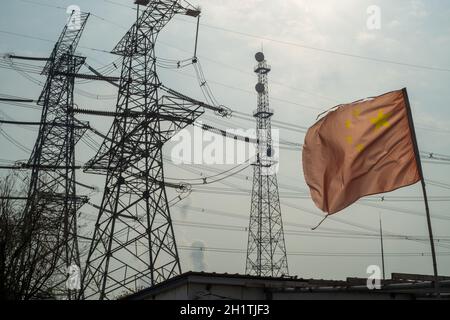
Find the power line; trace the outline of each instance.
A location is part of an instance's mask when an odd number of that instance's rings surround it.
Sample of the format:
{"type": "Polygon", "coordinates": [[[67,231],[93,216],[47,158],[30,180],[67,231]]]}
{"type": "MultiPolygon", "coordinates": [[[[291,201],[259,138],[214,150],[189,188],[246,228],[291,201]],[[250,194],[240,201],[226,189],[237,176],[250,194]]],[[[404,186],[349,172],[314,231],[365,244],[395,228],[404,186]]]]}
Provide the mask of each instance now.
{"type": "MultiPolygon", "coordinates": [[[[297,132],[304,133],[306,132],[308,128],[304,126],[300,126],[291,123],[274,120],[274,124],[275,124],[282,129],[284,129],[297,132]]],[[[282,102],[288,104],[295,105],[302,108],[307,109],[319,111],[324,110],[317,107],[306,105],[296,102],[288,100],[275,97],[271,97],[271,100],[276,101],[282,102]]],[[[252,91],[232,86],[221,82],[216,81],[206,80],[209,82],[230,89],[243,92],[254,95],[252,91]]],[[[241,116],[234,115],[234,117],[244,120],[251,120],[249,119],[245,119],[253,116],[241,112],[233,111],[233,113],[236,113],[241,116]]],[[[182,76],[192,78],[196,78],[196,77],[178,70],[168,70],[174,72],[182,76]]],[[[441,132],[441,130],[437,129],[433,131],[441,132]]],[[[419,125],[418,129],[423,129],[419,125]]],[[[443,132],[447,132],[444,129],[443,132]]]]}
{"type": "MultiPolygon", "coordinates": [[[[210,24],[200,23],[200,25],[211,29],[218,30],[224,32],[231,33],[246,37],[268,41],[285,45],[297,47],[301,48],[325,53],[330,54],[371,61],[382,63],[390,64],[409,67],[419,69],[429,70],[433,71],[450,72],[450,68],[444,68],[424,65],[409,63],[387,59],[366,56],[347,52],[316,47],[295,42],[264,37],[240,31],[229,29],[223,27],[211,25],[210,24]]],[[[174,19],[185,23],[196,24],[196,22],[188,21],[179,17],[174,19]]],[[[108,0],[104,0],[104,1],[118,5],[122,4],[116,2],[108,0]]],[[[136,9],[131,7],[121,5],[127,7],[131,9],[136,9]]]]}
{"type": "MultiPolygon", "coordinates": [[[[363,233],[346,230],[326,228],[328,230],[337,230],[335,231],[310,231],[310,226],[287,223],[287,225],[307,230],[303,231],[290,229],[286,229],[284,233],[295,236],[316,237],[324,238],[343,239],[354,239],[375,240],[379,240],[379,234],[371,233],[363,233]]],[[[193,222],[173,219],[174,225],[203,229],[229,231],[244,232],[248,232],[248,227],[234,224],[213,223],[193,222]]],[[[395,235],[388,235],[384,238],[391,240],[404,241],[428,241],[428,236],[412,235],[405,236],[395,235]]],[[[446,242],[450,241],[450,236],[438,236],[436,239],[441,242],[446,242]]],[[[198,211],[198,208],[184,205],[181,208],[191,210],[198,211]]],[[[204,212],[210,212],[210,209],[200,209],[204,212]]],[[[238,216],[242,219],[247,219],[243,216],[228,214],[234,216],[238,216]]],[[[220,214],[225,216],[225,212],[220,214]]],[[[88,219],[89,221],[93,221],[92,219],[88,219]]],[[[154,222],[159,222],[158,220],[154,222]]]]}
{"type": "MultiPolygon", "coordinates": [[[[91,98],[98,99],[111,99],[115,98],[115,95],[111,95],[107,96],[97,95],[89,93],[80,89],[76,89],[79,93],[91,98]]],[[[319,108],[308,106],[291,101],[290,101],[284,99],[272,98],[272,100],[278,101],[299,106],[304,108],[316,110],[322,110],[319,108]]],[[[51,40],[39,38],[40,37],[34,37],[13,32],[6,31],[0,30],[0,33],[5,33],[14,35],[43,41],[52,42],[51,40]]],[[[215,81],[211,83],[213,83],[233,89],[254,94],[251,91],[240,88],[235,87],[215,81]]],[[[85,47],[85,48],[96,51],[100,51],[108,53],[111,53],[107,51],[93,48],[85,47]]],[[[178,72],[178,74],[189,77],[195,77],[184,73],[178,72]]],[[[441,132],[445,132],[445,130],[433,129],[433,131],[441,132]]],[[[420,129],[429,130],[429,128],[425,128],[420,126],[417,128],[420,129]]],[[[425,161],[425,163],[433,163],[435,162],[425,161]]],[[[286,130],[294,130],[294,128],[289,128],[286,130]]],[[[436,164],[446,164],[442,163],[436,162],[436,164]]],[[[41,82],[37,84],[43,85],[41,82]]],[[[301,132],[302,127],[299,131],[301,132]]]]}
{"type": "MultiPolygon", "coordinates": [[[[297,251],[286,252],[290,256],[297,256],[320,257],[358,257],[362,258],[367,257],[378,257],[380,254],[376,252],[319,252],[297,251]]],[[[178,248],[182,250],[195,251],[213,252],[220,253],[241,254],[245,254],[246,250],[244,249],[225,247],[188,246],[184,245],[179,245],[178,248]]],[[[426,257],[432,254],[425,252],[392,252],[390,253],[385,253],[385,256],[400,258],[411,257],[426,257]]],[[[92,239],[88,237],[84,236],[77,236],[83,241],[92,241],[92,239]]],[[[437,255],[440,256],[450,256],[450,252],[438,252],[437,255]]],[[[142,243],[137,244],[143,247],[148,248],[146,244],[142,243]]]]}
{"type": "MultiPolygon", "coordinates": [[[[409,63],[387,59],[367,56],[341,51],[327,49],[289,41],[260,36],[240,31],[230,29],[218,26],[210,25],[211,24],[200,23],[200,25],[208,28],[238,35],[251,38],[272,42],[301,48],[320,52],[330,54],[371,61],[414,68],[435,71],[450,72],[450,68],[444,68],[424,65],[409,63]]],[[[188,21],[184,19],[176,17],[175,20],[191,24],[196,24],[196,22],[188,21]]],[[[124,7],[128,7],[130,9],[134,9],[136,8],[129,7],[110,0],[103,0],[116,5],[120,5],[124,7]]]]}
{"type": "MultiPolygon", "coordinates": [[[[364,205],[363,201],[375,202],[373,201],[382,202],[388,202],[419,201],[423,201],[421,196],[374,196],[370,197],[367,197],[356,204],[364,205]]],[[[305,189],[302,189],[288,185],[282,184],[278,184],[282,188],[293,190],[304,193],[303,198],[309,198],[309,191],[305,189]]],[[[434,185],[445,188],[447,187],[450,188],[450,184],[432,180],[427,180],[427,183],[434,183],[434,185]]],[[[379,208],[396,211],[397,210],[402,210],[407,213],[407,209],[387,207],[387,206],[378,205],[379,208]]],[[[432,200],[440,201],[449,200],[450,196],[439,196],[435,197],[431,197],[432,200]]],[[[203,169],[209,171],[218,172],[219,170],[212,167],[208,167],[200,165],[203,169]]],[[[238,174],[234,175],[234,177],[246,180],[249,177],[238,174]]],[[[236,186],[232,186],[232,190],[234,190],[234,192],[241,191],[246,194],[249,192],[246,190],[242,190],[236,189],[236,186]]],[[[194,171],[185,167],[181,169],[199,174],[199,172],[194,171]]],[[[421,213],[417,212],[416,215],[421,215],[421,213]]],[[[166,159],[169,161],[171,160],[168,158],[166,159]]]]}
{"type": "MultiPolygon", "coordinates": [[[[283,103],[295,105],[303,108],[318,111],[322,111],[322,109],[315,107],[307,105],[284,99],[275,97],[271,97],[271,100],[276,101],[283,102],[283,103]]],[[[237,87],[220,82],[216,81],[208,80],[209,83],[211,83],[230,89],[247,93],[254,95],[254,92],[249,90],[237,87]]],[[[194,76],[190,75],[186,73],[181,72],[177,70],[169,70],[167,71],[174,72],[175,72],[180,75],[191,78],[197,78],[194,76]]]]}
{"type": "MultiPolygon", "coordinates": [[[[290,256],[298,256],[321,257],[377,257],[381,254],[377,253],[361,252],[298,252],[292,251],[286,253],[290,256]]],[[[182,250],[204,251],[208,252],[208,251],[220,253],[229,253],[242,254],[247,253],[245,249],[232,248],[202,247],[183,246],[179,246],[182,250]]],[[[399,257],[418,257],[416,256],[424,257],[432,255],[426,252],[416,252],[414,253],[401,252],[397,253],[384,253],[385,256],[401,258],[399,257]]],[[[450,256],[450,252],[440,252],[436,254],[439,256],[450,256]]]]}
{"type": "MultiPolygon", "coordinates": [[[[35,36],[32,36],[25,34],[14,32],[4,30],[0,30],[0,33],[11,35],[18,37],[26,38],[34,40],[42,41],[54,44],[54,41],[47,39],[35,36]]],[[[93,51],[110,54],[110,51],[99,49],[91,47],[83,46],[79,46],[79,48],[81,48],[93,51]]]]}
{"type": "MultiPolygon", "coordinates": [[[[345,220],[338,217],[333,216],[330,218],[334,221],[345,224],[362,229],[368,231],[377,233],[378,229],[367,226],[360,224],[348,221],[345,220]]],[[[311,214],[318,217],[321,217],[321,214],[318,213],[308,209],[307,208],[298,206],[288,202],[282,201],[282,205],[285,205],[294,209],[311,214]]],[[[234,184],[227,182],[220,182],[222,183],[230,186],[236,190],[240,190],[247,191],[234,184]]],[[[387,232],[385,233],[391,235],[396,234],[391,232],[387,232]]],[[[204,169],[209,171],[211,169],[203,167],[204,169]]],[[[238,175],[233,176],[238,178],[238,175]]],[[[186,169],[184,168],[182,167],[182,169],[186,169]]],[[[210,209],[207,210],[210,211],[210,209]]]]}
{"type": "MultiPolygon", "coordinates": [[[[289,127],[291,125],[288,124],[285,126],[289,127]]],[[[170,65],[168,62],[167,65],[170,65]]],[[[164,65],[164,62],[163,63],[164,65]]],[[[30,68],[30,70],[31,70],[31,69],[30,68]]],[[[242,118],[242,117],[241,116],[241,118],[242,118]]]]}
{"type": "Polygon", "coordinates": [[[18,148],[28,154],[29,153],[31,152],[31,149],[25,146],[9,135],[1,128],[0,129],[0,134],[2,135],[9,141],[18,148]]]}
{"type": "MultiPolygon", "coordinates": [[[[18,36],[25,37],[29,38],[43,41],[52,42],[51,40],[34,37],[13,32],[5,31],[0,30],[0,32],[18,36]]],[[[101,52],[110,53],[109,51],[98,49],[86,47],[83,47],[90,50],[99,51],[101,52]]],[[[108,20],[98,16],[97,17],[101,18],[106,22],[112,23],[112,22],[108,20]]],[[[421,128],[419,125],[418,129],[431,130],[427,128],[421,128]]],[[[283,101],[279,100],[279,101],[289,103],[293,103],[289,101],[283,101]]],[[[435,130],[433,131],[442,132],[439,130],[435,130]]],[[[304,107],[311,108],[306,106],[301,105],[303,107],[304,107]]],[[[188,22],[189,21],[183,20],[184,22],[188,22]]],[[[220,62],[214,61],[213,62],[219,63],[220,62]]],[[[121,26],[119,27],[123,28],[125,27],[121,26]]],[[[332,99],[330,100],[337,101],[333,99],[332,99]]],[[[177,48],[177,49],[182,50],[182,49],[177,48]]],[[[113,1],[109,1],[107,2],[111,2],[113,1]]],[[[421,66],[417,66],[415,67],[419,67],[421,66]]],[[[235,88],[233,89],[237,89],[239,88],[235,88]]],[[[319,109],[317,108],[317,110],[321,110],[319,109]]],[[[210,60],[212,61],[213,60],[209,59],[210,60]]],[[[26,1],[29,2],[31,1],[26,1]]]]}
{"type": "MultiPolygon", "coordinates": [[[[450,69],[446,68],[437,67],[417,64],[408,63],[386,59],[366,56],[340,51],[321,48],[307,45],[284,40],[280,40],[267,37],[264,37],[244,32],[211,25],[203,23],[200,23],[200,25],[208,28],[252,38],[296,47],[330,54],[371,61],[389,64],[409,67],[434,71],[450,72],[450,69]]],[[[177,18],[178,21],[182,21],[186,23],[192,23],[183,19],[177,18]]]]}
{"type": "MultiPolygon", "coordinates": [[[[103,18],[97,15],[94,15],[97,17],[101,19],[106,22],[110,23],[119,27],[123,29],[127,29],[126,28],[116,23],[103,18]]],[[[213,62],[217,64],[225,65],[228,68],[232,67],[231,66],[223,64],[223,63],[207,58],[206,59],[213,62]]],[[[109,53],[109,52],[104,50],[92,48],[84,47],[91,50],[109,53]]],[[[51,42],[53,41],[45,39],[41,39],[34,37],[30,37],[38,40],[42,40],[46,41],[51,42]]],[[[313,94],[313,95],[324,97],[329,100],[335,101],[334,99],[326,98],[325,96],[317,94],[313,94]]],[[[161,41],[159,42],[162,44],[168,46],[174,47],[174,46],[165,43],[161,41]]],[[[299,90],[307,93],[304,89],[294,88],[290,87],[292,89],[299,90]]],[[[280,83],[274,82],[274,83],[282,86],[287,87],[286,85],[280,83]]],[[[17,33],[14,33],[15,35],[20,36],[24,36],[17,33]]],[[[178,50],[187,51],[176,47],[178,50]]],[[[246,73],[248,73],[241,70],[239,71],[246,73]]],[[[234,69],[238,70],[240,69],[238,69],[234,67],[234,69]]],[[[55,7],[59,9],[61,8],[59,7],[55,7]]],[[[308,94],[312,94],[312,93],[310,93],[308,94]]]]}

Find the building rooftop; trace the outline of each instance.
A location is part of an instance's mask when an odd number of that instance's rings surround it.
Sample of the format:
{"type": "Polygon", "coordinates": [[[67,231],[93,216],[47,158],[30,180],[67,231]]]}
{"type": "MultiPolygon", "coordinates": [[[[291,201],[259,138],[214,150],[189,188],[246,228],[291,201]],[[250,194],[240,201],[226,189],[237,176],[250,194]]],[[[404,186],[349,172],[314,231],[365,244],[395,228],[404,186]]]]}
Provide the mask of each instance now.
{"type": "MultiPolygon", "coordinates": [[[[121,298],[128,300],[167,299],[179,299],[183,300],[200,299],[252,299],[256,300],[285,299],[308,299],[312,298],[327,299],[358,299],[363,298],[400,299],[421,299],[432,298],[434,292],[433,277],[425,275],[393,273],[391,279],[381,280],[381,290],[369,290],[366,284],[368,279],[351,277],[344,280],[307,279],[295,277],[264,277],[238,274],[218,273],[194,272],[190,271],[138,292],[121,298]]],[[[441,297],[450,299],[450,277],[440,276],[441,297]]]]}

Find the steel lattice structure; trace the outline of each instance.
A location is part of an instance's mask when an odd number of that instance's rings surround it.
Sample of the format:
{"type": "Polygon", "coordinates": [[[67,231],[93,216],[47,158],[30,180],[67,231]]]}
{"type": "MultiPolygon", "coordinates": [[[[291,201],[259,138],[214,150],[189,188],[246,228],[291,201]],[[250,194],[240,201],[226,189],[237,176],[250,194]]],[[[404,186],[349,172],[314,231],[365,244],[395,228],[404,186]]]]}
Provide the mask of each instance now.
{"type": "Polygon", "coordinates": [[[73,95],[74,85],[74,78],[86,59],[74,54],[88,18],[88,13],[71,13],[79,15],[78,26],[73,26],[70,21],[66,24],[42,73],[48,77],[37,104],[43,106],[38,136],[27,165],[31,170],[30,182],[25,210],[25,227],[24,234],[30,239],[28,247],[22,257],[23,268],[31,268],[28,264],[32,257],[39,257],[43,260],[33,272],[27,272],[30,276],[22,281],[27,284],[27,292],[23,297],[32,298],[50,294],[55,296],[72,299],[77,295],[66,289],[67,270],[70,265],[80,266],[80,262],[77,237],[77,211],[87,200],[83,197],[78,197],[76,193],[75,166],[75,145],[88,127],[75,119],[73,113],[74,99],[73,95]]]}
{"type": "Polygon", "coordinates": [[[158,77],[156,64],[155,45],[159,33],[177,13],[196,17],[201,13],[189,5],[184,6],[179,1],[164,0],[160,1],[136,1],[149,6],[142,7],[138,5],[137,20],[112,52],[123,57],[122,68],[115,117],[111,128],[98,153],[87,165],[87,172],[106,175],[105,187],[82,280],[83,285],[81,298],[108,299],[154,285],[181,273],[180,263],[165,189],[162,150],[164,143],[180,130],[193,123],[204,111],[207,105],[185,96],[162,85],[158,77]]]}
{"type": "Polygon", "coordinates": [[[257,161],[253,163],[254,171],[251,205],[246,264],[246,274],[261,276],[268,276],[277,277],[288,275],[288,267],[279,196],[277,179],[275,167],[277,163],[274,159],[274,148],[272,139],[271,120],[274,112],[269,108],[268,75],[271,69],[261,52],[255,55],[258,63],[254,70],[258,77],[258,83],[256,87],[258,94],[258,105],[254,115],[257,123],[256,130],[258,142],[257,147],[257,161]]]}

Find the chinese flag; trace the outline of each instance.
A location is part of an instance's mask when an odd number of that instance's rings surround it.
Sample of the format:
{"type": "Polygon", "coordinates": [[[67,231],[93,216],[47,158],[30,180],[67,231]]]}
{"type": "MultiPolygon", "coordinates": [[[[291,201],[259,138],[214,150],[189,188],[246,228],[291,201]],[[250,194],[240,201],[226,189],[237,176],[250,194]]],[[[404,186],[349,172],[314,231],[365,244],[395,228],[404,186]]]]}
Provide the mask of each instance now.
{"type": "Polygon", "coordinates": [[[310,188],[311,196],[317,207],[330,215],[336,213],[345,208],[364,196],[387,192],[416,183],[421,179],[415,153],[415,136],[413,137],[413,127],[410,121],[409,104],[406,89],[385,94],[379,97],[371,98],[340,106],[330,112],[309,129],[306,135],[303,151],[303,169],[306,182],[310,188]]]}

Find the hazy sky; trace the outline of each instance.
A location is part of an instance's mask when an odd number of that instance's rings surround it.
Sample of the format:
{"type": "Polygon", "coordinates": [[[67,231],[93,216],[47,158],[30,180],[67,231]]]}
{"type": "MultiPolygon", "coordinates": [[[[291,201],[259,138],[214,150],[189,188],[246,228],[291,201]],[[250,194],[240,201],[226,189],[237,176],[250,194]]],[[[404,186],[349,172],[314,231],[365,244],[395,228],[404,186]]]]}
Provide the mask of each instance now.
{"type": "MultiPolygon", "coordinates": [[[[198,53],[206,77],[219,102],[235,110],[250,114],[256,107],[254,54],[262,48],[273,71],[269,74],[271,106],[275,111],[274,119],[307,127],[311,126],[320,112],[338,104],[406,87],[409,92],[421,150],[450,155],[450,91],[448,87],[450,76],[450,5],[447,1],[327,0],[215,0],[201,1],[191,0],[202,8],[198,53]],[[381,10],[381,29],[369,30],[366,23],[368,18],[367,7],[377,5],[381,10]]],[[[409,196],[420,201],[421,188],[417,185],[394,192],[383,202],[361,201],[333,217],[314,233],[297,225],[315,226],[323,215],[307,197],[281,198],[290,273],[302,277],[341,279],[350,276],[366,276],[367,265],[380,264],[378,239],[355,237],[355,233],[370,233],[356,225],[377,229],[381,214],[385,231],[395,234],[426,237],[427,231],[423,202],[389,202],[390,196],[409,196]],[[327,228],[351,231],[352,238],[333,237],[327,228]],[[373,256],[347,256],[352,253],[365,253],[373,256]],[[322,253],[334,253],[334,255],[316,256],[322,253]]],[[[233,231],[229,226],[248,227],[252,171],[249,167],[239,175],[213,185],[202,186],[200,190],[248,190],[240,195],[225,195],[196,192],[171,209],[179,246],[199,246],[246,250],[247,234],[244,230],[233,231]],[[215,224],[221,228],[191,227],[186,223],[215,224]]],[[[0,32],[0,52],[37,56],[48,56],[67,18],[65,10],[41,6],[22,0],[3,1],[0,13],[0,31],[8,31],[51,40],[51,42],[14,36],[0,32]]],[[[106,0],[38,0],[34,2],[65,8],[73,3],[92,14],[79,47],[79,53],[87,57],[87,62],[97,68],[115,61],[119,57],[92,49],[111,50],[133,22],[135,11],[106,0]]],[[[411,241],[388,238],[385,242],[386,272],[432,273],[431,256],[396,256],[400,253],[428,254],[430,250],[428,241],[411,241]]],[[[172,59],[185,59],[193,56],[195,33],[195,19],[180,15],[162,32],[157,49],[158,57],[172,59]]],[[[245,266],[245,253],[228,253],[208,251],[198,255],[182,248],[180,252],[184,271],[199,267],[216,272],[243,273],[245,266]]],[[[281,151],[279,179],[281,195],[308,192],[301,171],[301,151],[281,151]]],[[[93,99],[76,92],[76,102],[80,107],[103,110],[114,110],[116,89],[108,85],[90,82],[78,84],[77,88],[108,99],[93,99]]],[[[13,70],[0,69],[0,93],[36,99],[42,88],[13,70]]],[[[192,66],[178,70],[160,70],[160,78],[164,84],[199,99],[203,100],[192,66]]],[[[450,253],[450,244],[447,239],[450,225],[450,201],[431,201],[435,237],[439,239],[437,252],[450,253]]],[[[17,120],[38,121],[39,111],[1,104],[0,117],[8,116],[17,120]]],[[[254,123],[235,118],[221,119],[208,112],[203,121],[222,128],[254,128],[254,123]]],[[[32,148],[36,135],[35,131],[20,127],[2,125],[2,129],[28,148],[32,148]]],[[[425,178],[450,184],[450,166],[424,163],[425,178]]],[[[30,155],[0,136],[1,161],[25,159],[30,155]]],[[[82,209],[83,233],[88,235],[97,211],[85,205],[82,209]]],[[[177,179],[199,177],[166,162],[166,176],[177,179]]],[[[79,116],[106,134],[111,120],[97,117],[79,116]]],[[[77,149],[77,159],[82,163],[94,156],[94,151],[81,142],[77,149]]],[[[281,139],[303,143],[304,133],[281,130],[281,139]]],[[[80,181],[103,188],[104,181],[98,176],[79,174],[80,181]]],[[[449,254],[438,257],[440,273],[450,275],[450,258],[449,254]]],[[[430,197],[448,196],[449,190],[428,186],[430,197]]],[[[197,166],[188,166],[207,176],[216,173],[197,166]]],[[[98,203],[102,193],[91,194],[91,201],[98,203]]],[[[132,7],[132,0],[113,0],[132,7]]],[[[30,74],[36,80],[45,81],[41,75],[30,74]]],[[[228,166],[210,166],[214,169],[226,170],[228,166]]],[[[169,200],[177,195],[169,190],[169,200]]],[[[79,189],[80,193],[90,194],[88,190],[79,189]]],[[[170,149],[165,147],[165,154],[170,155],[170,149]]]]}

